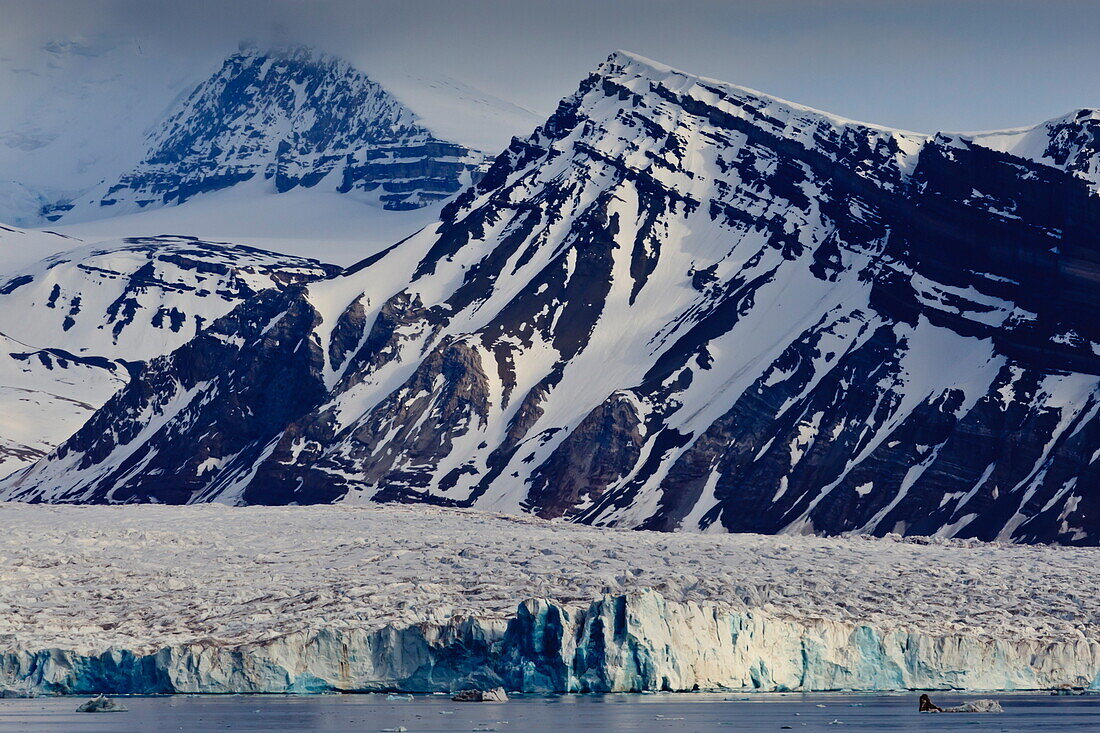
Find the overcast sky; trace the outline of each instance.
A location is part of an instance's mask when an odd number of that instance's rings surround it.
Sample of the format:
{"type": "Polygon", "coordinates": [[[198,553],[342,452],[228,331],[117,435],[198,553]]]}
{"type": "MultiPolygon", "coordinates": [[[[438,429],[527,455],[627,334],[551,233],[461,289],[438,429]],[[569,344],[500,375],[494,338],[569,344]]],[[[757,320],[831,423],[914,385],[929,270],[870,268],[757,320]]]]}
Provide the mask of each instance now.
{"type": "Polygon", "coordinates": [[[723,79],[856,119],[920,131],[985,129],[1031,124],[1083,106],[1100,106],[1100,2],[976,0],[880,0],[719,2],[714,0],[621,1],[591,0],[391,0],[354,2],[311,0],[0,0],[0,55],[10,57],[47,40],[81,35],[137,38],[201,67],[234,47],[241,38],[309,43],[347,57],[366,71],[398,68],[428,77],[439,70],[544,114],[611,50],[625,48],[691,72],[723,79]]]}

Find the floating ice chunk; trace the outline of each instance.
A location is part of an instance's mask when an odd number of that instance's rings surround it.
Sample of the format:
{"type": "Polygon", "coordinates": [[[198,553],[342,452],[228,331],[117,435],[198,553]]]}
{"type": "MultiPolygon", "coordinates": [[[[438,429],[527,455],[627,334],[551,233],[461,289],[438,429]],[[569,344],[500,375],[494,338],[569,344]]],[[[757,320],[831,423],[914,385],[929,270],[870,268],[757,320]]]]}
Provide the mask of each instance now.
{"type": "Polygon", "coordinates": [[[75,712],[91,713],[110,712],[127,712],[128,710],[124,705],[106,697],[104,695],[100,695],[87,701],[79,706],[75,712]]]}
{"type": "Polygon", "coordinates": [[[954,713],[1004,713],[1003,707],[997,701],[990,699],[980,699],[962,704],[962,705],[944,709],[943,712],[954,713]]]}
{"type": "Polygon", "coordinates": [[[497,687],[489,690],[463,690],[455,694],[452,698],[453,701],[460,702],[505,702],[509,699],[503,687],[497,687]]]}

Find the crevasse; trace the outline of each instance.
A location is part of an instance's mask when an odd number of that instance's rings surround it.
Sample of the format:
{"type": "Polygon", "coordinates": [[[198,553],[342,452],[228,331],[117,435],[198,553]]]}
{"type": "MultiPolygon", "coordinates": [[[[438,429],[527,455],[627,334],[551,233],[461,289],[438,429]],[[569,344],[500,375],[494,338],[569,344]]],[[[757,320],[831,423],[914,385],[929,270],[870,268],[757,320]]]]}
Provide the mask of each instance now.
{"type": "Polygon", "coordinates": [[[0,688],[42,693],[294,693],[393,690],[423,692],[501,685],[522,692],[611,692],[721,690],[787,691],[935,689],[1011,690],[1082,686],[1100,689],[1100,643],[1084,637],[1054,641],[1000,639],[973,635],[936,636],[899,629],[885,630],[833,620],[784,618],[756,611],[730,611],[716,606],[667,601],[657,590],[603,597],[584,607],[570,608],[548,600],[525,600],[508,621],[467,618],[444,623],[364,630],[332,629],[291,633],[267,641],[230,646],[198,641],[139,655],[120,648],[89,656],[60,649],[8,649],[0,654],[0,688]]]}

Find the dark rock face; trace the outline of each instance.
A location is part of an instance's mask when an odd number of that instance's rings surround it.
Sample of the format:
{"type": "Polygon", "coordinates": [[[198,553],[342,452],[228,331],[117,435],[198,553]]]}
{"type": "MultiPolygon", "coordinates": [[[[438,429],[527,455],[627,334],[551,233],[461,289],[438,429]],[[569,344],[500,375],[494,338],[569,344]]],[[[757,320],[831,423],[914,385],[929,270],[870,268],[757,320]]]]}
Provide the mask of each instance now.
{"type": "Polygon", "coordinates": [[[55,452],[56,465],[70,465],[77,473],[109,459],[116,444],[132,444],[138,449],[123,458],[105,479],[103,500],[125,502],[153,500],[166,503],[183,503],[204,490],[209,473],[221,476],[218,492],[228,491],[263,451],[265,442],[280,433],[283,426],[323,395],[323,385],[305,376],[315,369],[319,358],[318,349],[304,338],[316,321],[316,313],[303,301],[294,302],[290,293],[273,290],[264,292],[213,325],[173,353],[142,365],[130,388],[118,392],[73,438],[55,452]],[[196,442],[182,423],[194,427],[213,421],[229,429],[210,432],[196,442]],[[188,467],[170,476],[145,467],[184,460],[188,467]],[[248,367],[236,363],[242,338],[256,348],[248,367]],[[217,400],[191,402],[186,397],[204,392],[215,386],[221,396],[217,400]],[[141,477],[135,484],[121,478],[131,473],[141,477]],[[141,438],[150,429],[157,434],[150,442],[141,438]],[[163,424],[158,428],[145,421],[152,417],[163,424]]]}
{"type": "Polygon", "coordinates": [[[315,187],[327,178],[330,190],[359,192],[389,210],[413,209],[449,197],[480,176],[485,157],[462,146],[439,139],[417,122],[416,117],[384,89],[344,61],[302,48],[289,48],[266,52],[251,48],[229,57],[218,72],[195,89],[150,137],[145,158],[132,170],[72,201],[46,211],[47,219],[94,215],[96,211],[114,214],[184,202],[198,194],[220,190],[260,177],[280,193],[299,187],[315,187]]]}
{"type": "Polygon", "coordinates": [[[446,207],[441,222],[341,277],[249,301],[141,377],[56,453],[3,485],[6,497],[52,501],[229,501],[276,504],[363,500],[422,502],[559,516],[582,522],[663,530],[930,534],[1034,542],[1100,544],[1100,327],[1093,316],[1100,298],[1100,197],[1093,191],[1092,115],[1039,126],[1029,133],[1050,138],[1039,161],[1023,155],[1014,135],[924,137],[855,123],[616,53],[530,138],[514,141],[480,180],[446,207]]]}

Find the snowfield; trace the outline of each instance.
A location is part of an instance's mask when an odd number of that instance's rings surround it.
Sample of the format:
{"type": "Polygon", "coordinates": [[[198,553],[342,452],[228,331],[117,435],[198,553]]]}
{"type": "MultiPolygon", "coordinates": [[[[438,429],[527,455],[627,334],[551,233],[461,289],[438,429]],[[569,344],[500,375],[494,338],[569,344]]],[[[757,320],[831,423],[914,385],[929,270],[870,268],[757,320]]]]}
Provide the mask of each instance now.
{"type": "Polygon", "coordinates": [[[1100,640],[1100,549],[1005,545],[951,540],[915,540],[789,536],[676,534],[600,529],[526,517],[397,505],[233,508],[217,504],[189,506],[55,506],[0,503],[0,650],[62,648],[93,655],[112,647],[145,654],[165,646],[205,640],[221,645],[264,641],[294,631],[341,628],[374,629],[427,622],[446,623],[453,615],[505,620],[515,615],[517,604],[529,598],[548,598],[566,607],[582,607],[604,595],[656,589],[670,602],[712,603],[731,610],[751,609],[798,621],[837,620],[885,630],[903,628],[927,634],[1043,641],[1100,640]]]}

